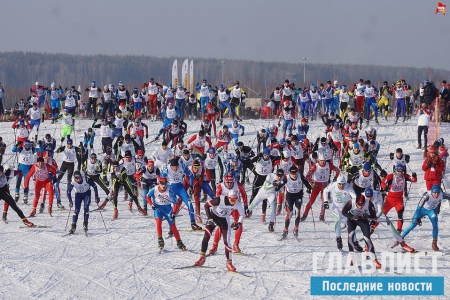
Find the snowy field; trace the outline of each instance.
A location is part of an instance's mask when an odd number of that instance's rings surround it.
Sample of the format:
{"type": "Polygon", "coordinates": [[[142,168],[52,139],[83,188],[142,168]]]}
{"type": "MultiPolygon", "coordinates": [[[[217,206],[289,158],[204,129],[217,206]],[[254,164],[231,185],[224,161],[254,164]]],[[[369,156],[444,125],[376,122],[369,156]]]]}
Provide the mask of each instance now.
{"type": "MultiPolygon", "coordinates": [[[[313,207],[314,224],[310,213],[307,220],[300,224],[299,242],[292,237],[293,219],[287,240],[278,241],[284,226],[282,214],[276,217],[275,234],[267,232],[267,224],[260,223],[260,208],[256,208],[251,219],[244,219],[244,231],[239,245],[246,255],[233,255],[233,263],[237,270],[250,277],[227,272],[223,244],[219,243],[219,250],[216,255],[207,257],[205,265],[216,268],[178,269],[173,268],[192,265],[199,257],[203,233],[187,231],[190,227],[187,211],[183,210],[177,220],[182,240],[190,251],[182,252],[177,249],[175,239],[166,240],[165,252],[159,255],[153,217],[143,217],[134,209],[131,214],[127,209],[127,203],[119,195],[119,220],[111,221],[113,211],[110,203],[103,212],[108,232],[104,227],[99,211],[90,213],[89,238],[82,234],[82,217],[76,235],[62,237],[68,215],[68,201],[64,195],[62,201],[67,210],[54,212],[52,217],[45,213],[29,219],[36,224],[53,226],[49,228],[21,229],[22,223],[16,214],[10,209],[8,215],[9,224],[0,223],[0,299],[241,299],[302,299],[319,298],[310,295],[310,276],[343,276],[336,273],[326,274],[327,258],[318,267],[318,272],[313,274],[313,251],[332,252],[337,251],[331,213],[326,211],[326,223],[318,222],[321,201],[316,201],[313,207]]],[[[381,142],[379,161],[382,167],[392,166],[388,157],[398,147],[411,156],[410,169],[417,172],[419,181],[411,185],[410,200],[406,203],[404,228],[408,227],[419,198],[419,193],[424,191],[425,186],[421,169],[423,152],[417,149],[417,120],[413,119],[397,126],[383,121],[377,127],[377,140],[381,142]]],[[[422,227],[418,227],[405,239],[409,245],[419,250],[431,250],[431,222],[424,218],[422,227]]],[[[438,256],[438,274],[431,274],[431,259],[421,261],[421,267],[426,269],[427,274],[410,274],[404,276],[444,276],[447,297],[450,289],[450,255],[438,256]]],[[[450,209],[443,209],[439,217],[439,247],[445,252],[450,250],[450,209]]],[[[384,226],[379,226],[372,237],[377,253],[390,250],[393,240],[384,226]]],[[[268,120],[244,120],[245,134],[241,139],[247,145],[252,145],[257,130],[270,124],[268,120]]],[[[41,125],[40,138],[49,133],[55,136],[59,146],[60,127],[47,121],[41,125]]],[[[9,144],[15,141],[11,123],[0,123],[0,130],[4,143],[9,144]]],[[[81,134],[91,125],[92,121],[76,121],[75,146],[81,141],[81,134]]],[[[318,121],[313,121],[308,138],[314,141],[323,131],[324,125],[318,121]]],[[[441,136],[450,144],[450,127],[448,123],[441,126],[441,136]]],[[[188,121],[188,137],[199,130],[199,122],[188,121]]],[[[147,122],[151,132],[148,142],[159,129],[160,123],[147,122]]],[[[375,273],[361,276],[403,276],[395,273],[380,274],[375,273]]],[[[20,205],[26,216],[31,212],[31,205],[23,206],[20,199],[20,205]]],[[[153,143],[146,146],[147,154],[152,152],[157,145],[153,143]]],[[[12,156],[10,144],[3,161],[7,161],[12,156]]],[[[163,223],[163,236],[167,236],[167,224],[163,223]]],[[[95,144],[95,149],[101,149],[99,137],[95,144]]],[[[61,193],[65,194],[66,184],[61,184],[61,193]]],[[[250,197],[252,185],[245,185],[250,197]]],[[[393,209],[389,215],[392,219],[397,219],[393,209]]],[[[30,190],[30,204],[33,196],[33,184],[30,190]]],[[[104,192],[99,188],[100,196],[104,199],[104,192]]],[[[16,186],[14,178],[10,186],[16,186]]],[[[343,250],[347,249],[346,238],[343,250]]],[[[14,158],[7,162],[12,165],[14,158]]],[[[360,296],[367,299],[376,297],[360,296]]],[[[61,156],[56,161],[61,164],[61,156]]],[[[344,250],[344,262],[347,255],[344,250]]],[[[382,297],[386,299],[400,297],[382,297]]],[[[304,201],[308,200],[306,193],[304,201]]],[[[407,297],[413,299],[421,297],[407,297]]]]}

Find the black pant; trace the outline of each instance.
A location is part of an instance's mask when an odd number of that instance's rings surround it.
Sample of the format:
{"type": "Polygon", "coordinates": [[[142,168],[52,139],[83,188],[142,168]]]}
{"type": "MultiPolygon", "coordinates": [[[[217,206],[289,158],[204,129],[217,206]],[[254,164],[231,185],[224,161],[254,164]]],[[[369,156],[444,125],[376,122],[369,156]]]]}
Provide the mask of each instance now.
{"type": "Polygon", "coordinates": [[[259,153],[263,151],[267,146],[266,144],[267,142],[267,137],[265,138],[258,139],[260,138],[258,138],[257,148],[257,152],[259,153]]]}
{"type": "Polygon", "coordinates": [[[418,145],[421,146],[422,146],[421,139],[422,133],[423,131],[424,137],[424,143],[425,149],[427,146],[428,130],[428,126],[418,126],[418,145]]]}
{"type": "Polygon", "coordinates": [[[113,202],[114,208],[117,208],[117,199],[120,187],[123,186],[125,191],[126,192],[127,192],[139,208],[140,206],[137,196],[133,193],[133,190],[129,182],[125,182],[115,179],[113,181],[113,196],[112,200],[113,202]]]}
{"type": "Polygon", "coordinates": [[[68,182],[69,183],[73,182],[71,181],[74,170],[75,164],[74,162],[69,162],[63,161],[63,162],[60,169],[60,173],[58,176],[58,182],[60,182],[64,175],[67,174],[67,178],[68,182]]]}
{"type": "Polygon", "coordinates": [[[300,212],[302,203],[303,191],[304,190],[300,190],[300,192],[296,193],[292,193],[286,192],[286,209],[287,213],[285,219],[285,229],[289,228],[291,213],[293,212],[294,206],[294,204],[297,209],[297,214],[295,220],[295,227],[298,227],[300,220],[300,212]]]}
{"type": "Polygon", "coordinates": [[[211,217],[215,224],[211,225],[207,225],[205,228],[205,233],[203,239],[201,248],[201,252],[205,253],[207,251],[208,245],[211,235],[216,227],[217,225],[221,230],[225,247],[225,253],[228,260],[231,247],[228,244],[228,223],[227,218],[218,217],[218,216],[211,212],[211,217]]]}
{"type": "MultiPolygon", "coordinates": [[[[259,190],[259,189],[263,188],[263,185],[266,179],[267,175],[261,175],[255,172],[255,177],[253,181],[252,190],[252,194],[250,200],[250,205],[257,194],[259,190]]],[[[267,204],[267,201],[266,202],[267,204]]]]}
{"type": "Polygon", "coordinates": [[[21,219],[25,219],[26,218],[25,216],[12,197],[9,192],[9,190],[6,185],[4,187],[0,188],[0,199],[3,199],[18,215],[21,219]]]}
{"type": "Polygon", "coordinates": [[[100,178],[100,174],[96,174],[98,175],[87,175],[88,179],[93,180],[91,181],[95,182],[108,196],[110,192],[107,187],[103,180],[100,178]]]}
{"type": "Polygon", "coordinates": [[[280,101],[276,101],[272,100],[272,103],[274,103],[274,107],[273,112],[274,116],[276,114],[280,106],[280,101]]]}
{"type": "Polygon", "coordinates": [[[242,161],[243,168],[242,171],[241,183],[244,184],[246,175],[246,170],[248,169],[253,170],[254,166],[249,160],[244,160],[246,161],[242,161]]]}
{"type": "Polygon", "coordinates": [[[102,149],[103,153],[105,153],[108,146],[112,149],[112,141],[111,137],[102,137],[102,149]]]}
{"type": "Polygon", "coordinates": [[[87,114],[89,118],[92,118],[96,116],[97,114],[97,98],[93,98],[89,97],[89,99],[87,109],[87,114]]]}
{"type": "Polygon", "coordinates": [[[369,249],[369,251],[375,254],[375,252],[373,244],[370,238],[370,226],[368,220],[366,219],[357,220],[347,219],[348,238],[348,242],[349,252],[354,252],[354,238],[356,227],[359,226],[363,234],[364,238],[364,240],[369,249]]]}

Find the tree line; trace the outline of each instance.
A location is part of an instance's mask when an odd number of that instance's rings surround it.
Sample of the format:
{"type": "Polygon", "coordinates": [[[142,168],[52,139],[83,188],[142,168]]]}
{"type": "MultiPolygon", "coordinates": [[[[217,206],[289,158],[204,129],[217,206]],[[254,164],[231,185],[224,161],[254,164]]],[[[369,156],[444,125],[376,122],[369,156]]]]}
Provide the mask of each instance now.
{"type": "MultiPolygon", "coordinates": [[[[80,85],[84,89],[94,79],[99,87],[111,83],[116,85],[121,80],[130,91],[135,87],[139,87],[153,76],[158,83],[167,84],[171,82],[171,68],[175,57],[162,58],[144,55],[84,55],[56,54],[14,51],[16,52],[0,52],[0,81],[6,91],[5,100],[5,107],[10,107],[21,98],[27,99],[29,89],[37,81],[43,85],[49,86],[53,82],[58,86],[67,87],[80,85]]],[[[297,87],[305,87],[312,83],[317,85],[328,80],[338,80],[340,84],[352,85],[361,78],[371,80],[376,86],[380,86],[384,80],[394,82],[400,78],[404,78],[415,90],[425,77],[438,83],[443,79],[447,79],[448,71],[441,69],[368,65],[340,64],[306,63],[306,82],[304,82],[303,63],[270,62],[230,59],[207,59],[187,57],[194,62],[194,84],[205,79],[214,86],[223,83],[228,86],[233,85],[236,80],[240,81],[242,87],[248,91],[249,97],[261,97],[266,99],[275,88],[283,83],[286,78],[295,83],[297,87]]],[[[177,57],[180,71],[183,57],[177,57]]]]}

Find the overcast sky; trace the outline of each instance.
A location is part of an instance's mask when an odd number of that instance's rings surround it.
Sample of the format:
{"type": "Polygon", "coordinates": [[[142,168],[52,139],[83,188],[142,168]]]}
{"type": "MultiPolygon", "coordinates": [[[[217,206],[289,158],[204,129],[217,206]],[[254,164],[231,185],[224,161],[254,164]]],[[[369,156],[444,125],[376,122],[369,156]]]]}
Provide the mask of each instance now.
{"type": "Polygon", "coordinates": [[[0,22],[1,34],[0,51],[32,51],[52,53],[87,54],[142,54],[163,57],[175,56],[180,59],[188,57],[203,58],[226,58],[271,61],[302,62],[302,57],[306,57],[308,63],[348,63],[441,68],[450,70],[450,9],[448,15],[436,14],[437,1],[423,0],[358,0],[313,0],[309,1],[255,0],[223,0],[219,1],[187,0],[160,1],[154,0],[75,0],[39,1],[19,0],[13,1],[1,0],[0,5],[0,22]]]}

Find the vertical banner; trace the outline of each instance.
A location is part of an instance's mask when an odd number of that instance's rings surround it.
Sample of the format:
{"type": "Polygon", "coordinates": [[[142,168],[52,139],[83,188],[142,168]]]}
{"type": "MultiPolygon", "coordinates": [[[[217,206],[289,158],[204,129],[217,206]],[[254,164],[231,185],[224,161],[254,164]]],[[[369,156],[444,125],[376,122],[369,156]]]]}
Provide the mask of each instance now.
{"type": "Polygon", "coordinates": [[[181,77],[183,87],[187,89],[189,87],[188,84],[189,83],[188,72],[189,65],[188,59],[185,59],[182,66],[182,79],[181,77]]]}
{"type": "Polygon", "coordinates": [[[172,85],[173,87],[177,87],[179,81],[178,76],[178,71],[177,60],[175,60],[172,67],[172,85]]]}
{"type": "Polygon", "coordinates": [[[194,93],[194,75],[193,66],[193,62],[191,59],[189,70],[189,83],[190,81],[189,91],[192,93],[194,93]]]}

